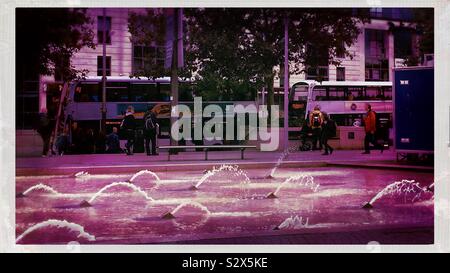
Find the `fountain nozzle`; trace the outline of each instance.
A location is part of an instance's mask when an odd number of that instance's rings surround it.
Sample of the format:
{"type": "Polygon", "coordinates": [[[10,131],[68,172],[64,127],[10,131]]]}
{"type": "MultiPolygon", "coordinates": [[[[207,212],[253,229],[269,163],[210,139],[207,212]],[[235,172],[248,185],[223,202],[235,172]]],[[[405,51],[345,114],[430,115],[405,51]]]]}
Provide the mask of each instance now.
{"type": "Polygon", "coordinates": [[[273,228],[273,230],[280,230],[279,226],[275,226],[277,227],[273,228]]]}
{"type": "Polygon", "coordinates": [[[84,200],[78,205],[81,207],[92,207],[92,206],[88,201],[84,200]]]}
{"type": "Polygon", "coordinates": [[[188,189],[193,190],[198,190],[198,188],[194,185],[193,185],[188,189]]]}
{"type": "Polygon", "coordinates": [[[366,203],[362,208],[367,209],[372,209],[373,207],[372,203],[371,205],[370,202],[366,203]]]}
{"type": "Polygon", "coordinates": [[[270,193],[265,197],[269,199],[279,198],[274,194],[276,193],[272,192],[270,193]]]}
{"type": "Polygon", "coordinates": [[[20,193],[16,194],[16,198],[24,198],[25,197],[25,193],[24,195],[21,191],[20,193]]]}
{"type": "Polygon", "coordinates": [[[164,219],[173,219],[176,217],[170,212],[165,213],[162,217],[164,219]]]}

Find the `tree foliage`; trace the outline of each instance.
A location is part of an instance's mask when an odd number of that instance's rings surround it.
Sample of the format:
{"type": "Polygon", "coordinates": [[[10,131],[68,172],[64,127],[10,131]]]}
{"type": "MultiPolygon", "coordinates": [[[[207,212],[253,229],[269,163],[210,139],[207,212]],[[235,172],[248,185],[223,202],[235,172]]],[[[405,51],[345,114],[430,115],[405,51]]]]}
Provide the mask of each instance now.
{"type": "Polygon", "coordinates": [[[414,46],[418,49],[418,54],[408,56],[405,62],[407,66],[414,66],[419,64],[423,60],[424,54],[430,54],[434,53],[434,10],[431,8],[420,8],[416,9],[413,9],[413,31],[415,31],[418,36],[417,42],[414,46]]]}
{"type": "MultiPolygon", "coordinates": [[[[290,74],[304,73],[306,67],[316,67],[325,64],[339,65],[340,61],[336,55],[353,56],[347,49],[357,38],[360,32],[359,24],[367,21],[368,16],[355,9],[322,9],[240,8],[184,8],[185,20],[186,66],[180,75],[194,78],[196,83],[196,95],[202,96],[209,100],[235,100],[254,99],[256,91],[265,86],[269,91],[269,104],[273,104],[273,82],[280,72],[276,68],[282,66],[284,54],[284,21],[289,18],[289,52],[290,74]]],[[[164,19],[161,12],[149,9],[146,14],[131,14],[129,22],[129,28],[134,40],[138,43],[147,45],[163,43],[164,33],[164,19]]],[[[168,72],[150,67],[139,73],[143,76],[162,76],[168,72]]]]}
{"type": "Polygon", "coordinates": [[[77,70],[70,62],[72,56],[82,48],[85,47],[96,48],[93,39],[94,35],[91,24],[91,20],[86,13],[86,9],[52,8],[16,8],[16,36],[17,64],[18,74],[21,75],[24,70],[31,69],[35,74],[50,75],[59,75],[63,81],[68,81],[78,76],[85,76],[88,70],[77,70]]]}
{"type": "MultiPolygon", "coordinates": [[[[161,9],[145,9],[145,12],[131,12],[129,16],[128,25],[129,31],[131,34],[131,40],[132,44],[146,47],[157,46],[164,46],[165,42],[165,30],[166,32],[165,17],[161,9]]],[[[164,67],[156,62],[148,61],[140,71],[134,71],[132,76],[137,77],[143,76],[149,78],[156,78],[165,76],[168,74],[164,67]]],[[[149,54],[145,54],[144,57],[150,59],[156,57],[149,54]]]]}
{"type": "Polygon", "coordinates": [[[222,9],[186,9],[186,15],[190,62],[198,81],[212,80],[217,82],[210,86],[211,90],[199,90],[203,93],[216,95],[220,99],[225,94],[241,92],[230,92],[229,87],[237,88],[251,96],[248,92],[248,86],[253,91],[265,86],[269,92],[269,104],[273,104],[273,86],[274,78],[281,75],[275,68],[283,65],[284,49],[284,22],[288,17],[289,27],[289,50],[290,74],[304,73],[306,67],[316,67],[322,64],[324,59],[327,64],[339,65],[341,59],[336,59],[337,54],[353,57],[347,49],[357,38],[360,32],[359,23],[365,22],[368,18],[366,14],[357,13],[351,9],[285,9],[263,8],[240,9],[224,8],[222,9]]]}

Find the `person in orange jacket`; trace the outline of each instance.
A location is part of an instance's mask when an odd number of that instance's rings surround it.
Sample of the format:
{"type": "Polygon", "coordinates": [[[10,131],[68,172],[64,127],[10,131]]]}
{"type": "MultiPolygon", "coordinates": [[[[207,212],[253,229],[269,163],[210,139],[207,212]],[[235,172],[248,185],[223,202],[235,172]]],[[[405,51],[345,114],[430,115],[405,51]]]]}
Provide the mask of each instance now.
{"type": "Polygon", "coordinates": [[[363,154],[370,154],[370,149],[369,144],[371,143],[376,147],[378,146],[375,139],[376,127],[376,113],[371,109],[371,105],[367,103],[366,108],[367,113],[364,119],[365,134],[364,145],[365,152],[364,150],[363,154]]]}

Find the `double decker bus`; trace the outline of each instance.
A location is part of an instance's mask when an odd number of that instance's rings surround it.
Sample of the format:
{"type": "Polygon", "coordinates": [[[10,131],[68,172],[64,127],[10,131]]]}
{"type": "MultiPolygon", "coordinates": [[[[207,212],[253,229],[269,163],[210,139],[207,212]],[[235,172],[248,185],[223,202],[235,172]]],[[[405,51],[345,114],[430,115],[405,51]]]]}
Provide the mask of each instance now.
{"type": "Polygon", "coordinates": [[[372,110],[376,112],[379,125],[378,139],[382,139],[388,145],[392,145],[392,136],[391,132],[392,124],[393,105],[392,98],[392,82],[348,81],[327,81],[319,82],[312,80],[304,80],[296,83],[292,86],[289,96],[290,101],[289,110],[289,121],[290,131],[295,132],[303,125],[308,116],[309,112],[313,110],[315,106],[319,106],[322,111],[327,113],[338,125],[338,145],[340,148],[355,149],[362,148],[363,141],[365,133],[362,122],[363,118],[366,113],[366,105],[370,103],[372,110]]]}
{"type": "MultiPolygon", "coordinates": [[[[113,127],[119,127],[128,106],[133,106],[138,123],[143,123],[142,119],[144,114],[149,106],[153,106],[156,111],[158,121],[160,125],[160,137],[168,136],[170,129],[170,104],[171,98],[170,77],[153,79],[141,78],[119,77],[112,76],[107,78],[106,87],[106,123],[107,131],[111,131],[113,127]]],[[[101,123],[102,89],[102,77],[90,77],[85,79],[72,82],[70,89],[70,93],[69,102],[66,108],[66,114],[69,115],[71,120],[77,122],[80,127],[88,127],[96,130],[100,129],[101,123]]],[[[179,84],[179,101],[192,101],[192,85],[190,81],[181,80],[179,84]]]]}

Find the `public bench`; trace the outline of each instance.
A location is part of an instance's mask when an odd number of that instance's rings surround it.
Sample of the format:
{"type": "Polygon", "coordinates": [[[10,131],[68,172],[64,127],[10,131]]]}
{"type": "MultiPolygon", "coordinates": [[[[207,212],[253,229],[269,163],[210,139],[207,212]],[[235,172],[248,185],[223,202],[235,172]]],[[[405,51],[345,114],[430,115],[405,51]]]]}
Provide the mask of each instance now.
{"type": "Polygon", "coordinates": [[[181,145],[183,146],[178,145],[176,146],[159,146],[158,148],[161,150],[168,150],[168,161],[170,161],[170,159],[172,151],[188,149],[202,149],[205,153],[205,160],[208,160],[208,151],[217,150],[235,149],[241,151],[241,159],[244,159],[244,151],[247,149],[255,149],[258,147],[251,145],[181,145]]]}

